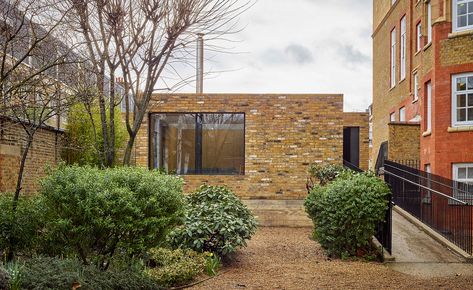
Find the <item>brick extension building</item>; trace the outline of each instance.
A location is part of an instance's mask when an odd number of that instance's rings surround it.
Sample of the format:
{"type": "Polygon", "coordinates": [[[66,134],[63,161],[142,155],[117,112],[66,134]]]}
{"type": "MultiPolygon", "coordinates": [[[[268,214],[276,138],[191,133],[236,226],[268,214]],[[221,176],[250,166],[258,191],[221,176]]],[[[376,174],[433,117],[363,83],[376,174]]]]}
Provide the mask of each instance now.
{"type": "Polygon", "coordinates": [[[274,94],[164,94],[154,96],[149,108],[149,114],[145,119],[137,137],[135,155],[137,165],[152,168],[162,168],[182,175],[185,181],[185,192],[191,192],[203,184],[226,185],[235,191],[257,214],[261,223],[265,225],[288,225],[293,226],[307,224],[308,220],[302,208],[302,202],[307,194],[306,185],[308,165],[312,163],[342,163],[344,136],[344,129],[352,135],[351,140],[355,140],[355,149],[360,154],[353,159],[362,167],[366,169],[368,162],[368,113],[343,113],[343,95],[308,95],[274,94]]]}
{"type": "Polygon", "coordinates": [[[388,158],[393,159],[420,159],[421,169],[449,178],[469,182],[473,182],[473,0],[433,0],[427,1],[405,0],[375,0],[373,4],[373,95],[372,116],[373,144],[372,151],[373,163],[377,160],[380,147],[383,142],[388,142],[388,158]],[[418,148],[417,154],[413,148],[418,148]],[[404,149],[397,146],[404,145],[404,149]]]}

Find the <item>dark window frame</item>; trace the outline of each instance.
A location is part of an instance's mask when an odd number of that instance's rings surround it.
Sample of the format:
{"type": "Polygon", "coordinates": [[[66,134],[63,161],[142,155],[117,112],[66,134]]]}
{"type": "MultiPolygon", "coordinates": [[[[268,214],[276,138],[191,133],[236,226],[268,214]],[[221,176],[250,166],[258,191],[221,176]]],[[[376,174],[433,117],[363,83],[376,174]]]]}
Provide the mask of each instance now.
{"type": "MultiPolygon", "coordinates": [[[[199,126],[197,120],[199,115],[212,114],[226,114],[243,115],[243,168],[241,174],[205,174],[201,172],[200,173],[186,174],[178,174],[184,176],[188,175],[189,176],[245,176],[246,174],[246,112],[237,112],[219,111],[215,112],[203,111],[191,112],[193,111],[177,112],[174,111],[170,112],[158,112],[152,112],[148,113],[148,148],[147,152],[148,156],[148,169],[155,169],[153,162],[154,157],[151,156],[152,137],[152,119],[153,115],[166,114],[173,114],[177,115],[194,114],[196,115],[196,133],[198,130],[198,126],[202,131],[202,120],[199,126]]],[[[202,135],[200,135],[200,147],[198,144],[197,140],[199,134],[196,134],[196,147],[195,145],[196,155],[196,168],[199,168],[197,165],[200,163],[200,169],[202,165],[202,135]]]]}

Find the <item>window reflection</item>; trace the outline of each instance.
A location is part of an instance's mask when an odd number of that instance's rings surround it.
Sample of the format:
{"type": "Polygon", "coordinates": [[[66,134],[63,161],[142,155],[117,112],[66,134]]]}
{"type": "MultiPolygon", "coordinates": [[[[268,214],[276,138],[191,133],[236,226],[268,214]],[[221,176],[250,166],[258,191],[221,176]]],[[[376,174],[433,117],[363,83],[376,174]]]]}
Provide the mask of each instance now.
{"type": "Polygon", "coordinates": [[[232,114],[228,113],[208,114],[199,113],[192,114],[165,113],[167,114],[153,114],[151,118],[150,143],[151,167],[179,174],[235,175],[244,174],[244,131],[245,119],[244,114],[232,114]]]}

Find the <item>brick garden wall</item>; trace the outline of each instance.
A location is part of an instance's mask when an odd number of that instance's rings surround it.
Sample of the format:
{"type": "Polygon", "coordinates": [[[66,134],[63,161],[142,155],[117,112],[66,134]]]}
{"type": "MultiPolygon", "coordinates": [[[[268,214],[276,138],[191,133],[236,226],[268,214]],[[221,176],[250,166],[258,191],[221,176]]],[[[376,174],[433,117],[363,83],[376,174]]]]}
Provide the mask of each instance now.
{"type": "MultiPolygon", "coordinates": [[[[35,135],[34,140],[27,157],[22,188],[22,192],[26,194],[31,194],[36,192],[39,188],[39,180],[45,176],[45,168],[49,165],[55,165],[60,159],[61,142],[63,133],[50,128],[44,128],[37,131],[35,135]]],[[[26,142],[26,135],[20,124],[16,124],[6,119],[0,119],[0,192],[11,192],[15,190],[21,155],[23,149],[26,142]]]]}
{"type": "Polygon", "coordinates": [[[346,112],[343,114],[344,118],[344,127],[360,127],[360,140],[359,144],[360,148],[360,154],[359,158],[360,164],[360,168],[364,170],[368,170],[369,160],[369,114],[364,112],[363,113],[355,112],[346,112]]]}
{"type": "MultiPolygon", "coordinates": [[[[301,199],[307,195],[305,185],[307,174],[307,169],[310,163],[319,162],[341,163],[342,159],[343,133],[343,95],[288,95],[264,94],[260,95],[238,94],[207,94],[203,95],[187,94],[155,95],[149,107],[149,112],[210,112],[234,112],[245,113],[245,175],[237,176],[185,176],[185,192],[190,192],[205,183],[217,185],[226,185],[233,189],[240,197],[247,199],[301,199]]],[[[136,148],[136,164],[148,167],[148,117],[146,117],[137,137],[136,148]]]]}

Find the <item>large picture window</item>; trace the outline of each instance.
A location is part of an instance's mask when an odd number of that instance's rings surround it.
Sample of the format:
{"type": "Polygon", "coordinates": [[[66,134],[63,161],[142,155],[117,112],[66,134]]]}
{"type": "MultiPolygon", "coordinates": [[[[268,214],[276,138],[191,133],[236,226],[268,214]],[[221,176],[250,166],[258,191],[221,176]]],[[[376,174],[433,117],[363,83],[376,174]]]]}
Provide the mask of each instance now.
{"type": "Polygon", "coordinates": [[[187,114],[177,113],[157,113],[150,116],[150,166],[179,174],[224,175],[244,175],[245,137],[245,115],[241,113],[191,113],[187,114]]]}
{"type": "Polygon", "coordinates": [[[466,30],[473,29],[473,0],[453,0],[453,15],[452,19],[453,25],[453,31],[461,31],[466,30]]]}
{"type": "Polygon", "coordinates": [[[468,74],[454,75],[452,78],[452,125],[454,126],[473,125],[473,73],[466,73],[468,74]]]}

